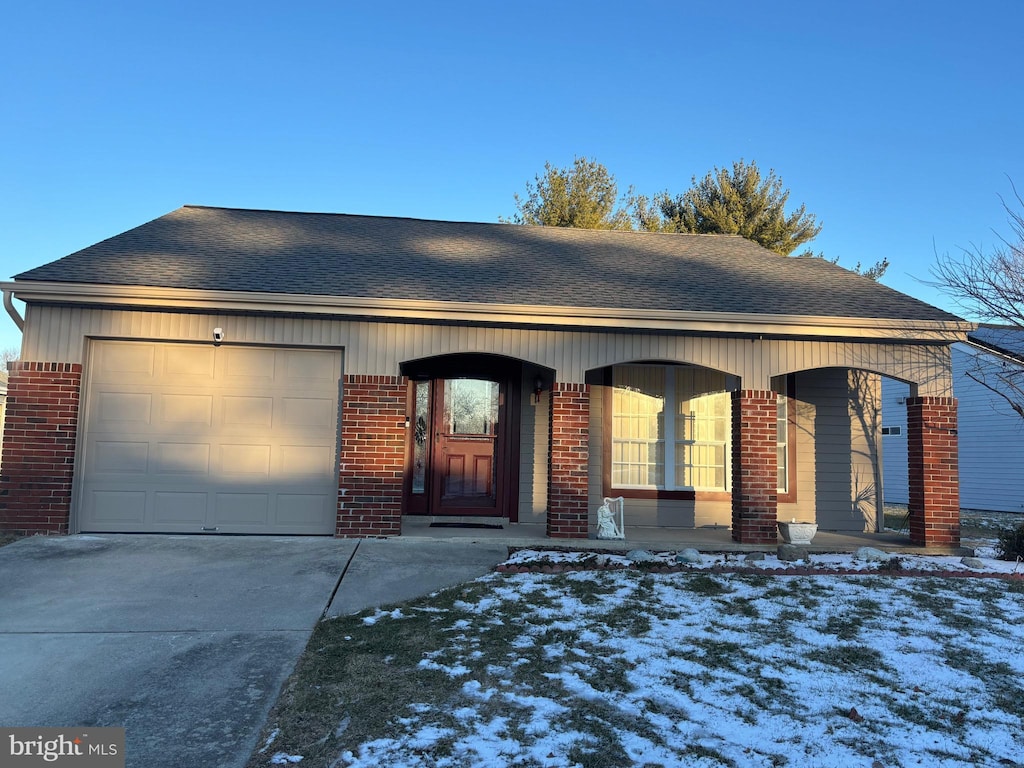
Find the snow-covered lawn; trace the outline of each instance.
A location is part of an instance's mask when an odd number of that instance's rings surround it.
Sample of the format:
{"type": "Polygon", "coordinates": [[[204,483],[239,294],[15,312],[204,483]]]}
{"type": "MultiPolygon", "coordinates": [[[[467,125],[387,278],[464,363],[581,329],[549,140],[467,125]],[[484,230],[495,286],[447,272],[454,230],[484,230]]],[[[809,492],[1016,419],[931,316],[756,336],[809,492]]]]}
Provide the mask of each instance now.
{"type": "MultiPolygon", "coordinates": [[[[784,575],[712,572],[706,563],[686,572],[661,574],[637,570],[597,570],[566,573],[499,573],[409,604],[323,623],[267,726],[277,730],[250,762],[251,767],[302,758],[300,766],[449,766],[459,768],[474,766],[645,766],[1011,766],[1024,763],[1024,587],[1020,580],[884,575],[784,575]]],[[[847,555],[836,567],[857,567],[847,555]]],[[[514,562],[528,562],[531,555],[519,553],[514,562]]]]}

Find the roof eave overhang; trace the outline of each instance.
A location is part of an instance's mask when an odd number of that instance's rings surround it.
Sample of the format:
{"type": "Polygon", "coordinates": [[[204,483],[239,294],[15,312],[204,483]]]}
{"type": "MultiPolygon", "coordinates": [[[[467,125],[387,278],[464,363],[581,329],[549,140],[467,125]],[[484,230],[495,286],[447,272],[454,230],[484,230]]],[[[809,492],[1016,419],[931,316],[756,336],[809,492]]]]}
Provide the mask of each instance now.
{"type": "Polygon", "coordinates": [[[963,341],[976,324],[963,321],[948,321],[865,318],[613,308],[524,305],[312,295],[239,291],[207,290],[35,281],[0,282],[5,294],[11,293],[26,303],[82,304],[144,309],[193,310],[321,315],[343,317],[455,323],[598,328],[602,329],[741,334],[749,335],[872,338],[943,342],[963,341]]]}

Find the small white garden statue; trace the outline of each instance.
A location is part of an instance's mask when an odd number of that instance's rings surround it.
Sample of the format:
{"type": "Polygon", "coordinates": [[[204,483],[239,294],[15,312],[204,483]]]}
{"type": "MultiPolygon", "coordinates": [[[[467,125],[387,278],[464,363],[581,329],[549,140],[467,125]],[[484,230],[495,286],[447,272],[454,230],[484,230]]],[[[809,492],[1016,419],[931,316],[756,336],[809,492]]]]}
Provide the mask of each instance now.
{"type": "Polygon", "coordinates": [[[620,496],[615,498],[605,497],[597,512],[597,539],[624,539],[624,498],[620,496]]]}

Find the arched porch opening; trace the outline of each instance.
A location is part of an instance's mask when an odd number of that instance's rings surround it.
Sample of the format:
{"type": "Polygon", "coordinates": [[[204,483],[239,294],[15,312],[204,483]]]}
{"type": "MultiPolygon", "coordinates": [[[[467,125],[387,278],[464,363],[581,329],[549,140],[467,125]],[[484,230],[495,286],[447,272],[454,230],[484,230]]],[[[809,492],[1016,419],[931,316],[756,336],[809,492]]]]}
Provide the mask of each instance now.
{"type": "Polygon", "coordinates": [[[886,487],[890,484],[903,489],[909,503],[907,525],[912,542],[924,545],[959,546],[959,533],[956,402],[952,397],[916,394],[923,385],[867,368],[821,367],[788,373],[794,384],[792,397],[796,499],[786,504],[781,497],[777,514],[779,520],[795,519],[816,522],[823,531],[876,533],[886,530],[885,512],[886,487]]]}
{"type": "Polygon", "coordinates": [[[503,519],[513,523],[519,521],[521,499],[533,509],[537,409],[542,394],[551,387],[554,376],[552,370],[512,357],[482,353],[457,353],[406,361],[399,366],[409,385],[406,395],[406,459],[403,474],[403,514],[434,517],[503,519]],[[520,493],[526,480],[526,493],[520,493]]]}
{"type": "Polygon", "coordinates": [[[739,387],[740,378],[728,372],[677,360],[645,359],[626,361],[591,370],[586,376],[589,389],[590,464],[588,469],[589,503],[592,514],[604,496],[625,496],[630,526],[673,528],[728,528],[731,524],[731,501],[734,481],[731,416],[731,393],[739,387]]]}

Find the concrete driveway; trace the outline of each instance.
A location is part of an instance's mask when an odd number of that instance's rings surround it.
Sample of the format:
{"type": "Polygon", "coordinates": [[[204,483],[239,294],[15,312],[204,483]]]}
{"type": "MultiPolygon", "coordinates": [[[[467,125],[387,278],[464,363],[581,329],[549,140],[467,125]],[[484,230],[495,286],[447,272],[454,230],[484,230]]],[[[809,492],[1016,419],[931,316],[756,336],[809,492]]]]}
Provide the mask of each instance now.
{"type": "Polygon", "coordinates": [[[387,540],[363,541],[305,537],[218,537],[103,534],[25,539],[0,550],[0,726],[125,726],[127,765],[154,768],[188,765],[244,766],[270,708],[320,617],[408,599],[482,574],[504,558],[508,549],[497,543],[387,540]]]}

